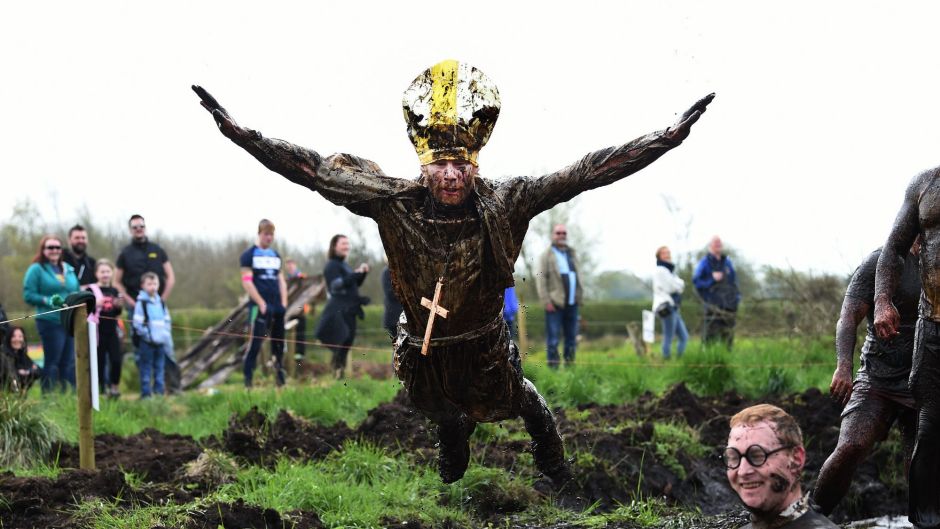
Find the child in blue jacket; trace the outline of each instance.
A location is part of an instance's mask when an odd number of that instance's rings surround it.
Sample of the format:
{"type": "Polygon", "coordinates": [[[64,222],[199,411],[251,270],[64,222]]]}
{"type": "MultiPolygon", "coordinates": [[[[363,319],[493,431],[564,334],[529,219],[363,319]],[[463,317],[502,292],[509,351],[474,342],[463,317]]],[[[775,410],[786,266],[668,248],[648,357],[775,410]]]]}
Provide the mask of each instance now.
{"type": "Polygon", "coordinates": [[[163,395],[165,391],[164,380],[164,369],[167,349],[172,347],[171,320],[169,312],[159,295],[159,278],[154,272],[147,272],[141,276],[141,290],[138,295],[133,317],[133,325],[135,336],[136,355],[140,377],[142,398],[149,398],[152,393],[163,395]]]}

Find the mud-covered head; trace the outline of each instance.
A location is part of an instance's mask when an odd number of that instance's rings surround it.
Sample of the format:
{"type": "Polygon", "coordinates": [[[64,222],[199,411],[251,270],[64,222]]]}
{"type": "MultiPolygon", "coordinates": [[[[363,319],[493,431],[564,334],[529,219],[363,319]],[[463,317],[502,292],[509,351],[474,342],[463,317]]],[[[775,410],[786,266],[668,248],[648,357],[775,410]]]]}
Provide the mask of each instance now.
{"type": "Polygon", "coordinates": [[[475,178],[478,172],[477,167],[467,160],[461,159],[440,159],[422,166],[421,171],[424,182],[436,202],[450,206],[457,206],[463,204],[471,194],[475,185],[475,178]]]}
{"type": "Polygon", "coordinates": [[[756,515],[765,517],[777,515],[802,496],[800,478],[806,458],[801,429],[793,417],[776,406],[761,404],[744,409],[731,419],[728,443],[723,453],[729,483],[749,510],[756,515]]]}
{"type": "Polygon", "coordinates": [[[409,137],[415,147],[421,165],[426,166],[440,160],[463,160],[477,167],[479,152],[487,142],[498,118],[500,107],[500,98],[495,84],[478,69],[465,63],[454,60],[445,60],[424,71],[412,83],[403,94],[403,109],[409,137]]]}

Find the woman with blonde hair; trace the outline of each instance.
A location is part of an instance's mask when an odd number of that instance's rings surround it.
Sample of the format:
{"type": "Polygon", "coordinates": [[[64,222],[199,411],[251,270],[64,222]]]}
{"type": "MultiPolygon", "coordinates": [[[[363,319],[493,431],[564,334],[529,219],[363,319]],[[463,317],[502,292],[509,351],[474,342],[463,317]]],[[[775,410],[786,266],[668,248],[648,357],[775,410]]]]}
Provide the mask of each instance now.
{"type": "Polygon", "coordinates": [[[681,357],[685,350],[688,339],[688,332],[680,313],[681,294],[684,289],[684,281],[675,274],[675,266],[672,261],[670,248],[663,246],[656,250],[656,269],[653,275],[653,310],[661,320],[663,332],[662,352],[664,359],[669,359],[671,355],[671,346],[673,337],[678,338],[677,349],[677,356],[681,357]]]}

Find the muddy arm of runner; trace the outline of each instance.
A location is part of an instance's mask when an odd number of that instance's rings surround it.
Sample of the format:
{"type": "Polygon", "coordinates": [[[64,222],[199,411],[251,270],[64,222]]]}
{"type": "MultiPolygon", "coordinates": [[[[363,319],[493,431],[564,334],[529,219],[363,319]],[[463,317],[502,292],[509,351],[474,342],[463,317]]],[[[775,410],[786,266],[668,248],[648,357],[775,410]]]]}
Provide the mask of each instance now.
{"type": "Polygon", "coordinates": [[[905,194],[904,200],[878,261],[875,285],[875,319],[874,326],[879,339],[889,339],[899,334],[900,316],[891,299],[897,289],[903,266],[904,256],[910,249],[920,230],[918,214],[918,201],[924,182],[932,170],[919,175],[912,180],[905,194]]]}
{"type": "Polygon", "coordinates": [[[857,340],[857,329],[859,324],[866,316],[870,308],[870,304],[860,299],[850,296],[845,296],[843,302],[840,315],[836,328],[836,342],[837,366],[833,375],[830,390],[832,397],[843,405],[847,404],[852,392],[852,376],[854,368],[854,353],[857,340]]]}
{"type": "Polygon", "coordinates": [[[225,108],[220,105],[217,100],[202,87],[194,85],[192,88],[200,98],[200,103],[213,117],[222,134],[241,147],[272,171],[282,175],[290,181],[318,192],[333,204],[347,207],[355,213],[369,216],[370,210],[367,206],[371,200],[393,194],[415,185],[414,181],[387,177],[375,163],[352,155],[344,154],[333,155],[324,159],[315,151],[282,140],[264,137],[260,132],[238,125],[225,108]]]}
{"type": "Polygon", "coordinates": [[[531,218],[559,203],[567,201],[585,191],[610,184],[626,177],[648,166],[664,154],[681,143],[689,135],[691,127],[700,117],[715,96],[710,94],[698,101],[684,113],[673,127],[643,136],[621,146],[603,149],[589,154],[573,164],[561,170],[536,179],[521,179],[524,188],[514,197],[531,218]]]}

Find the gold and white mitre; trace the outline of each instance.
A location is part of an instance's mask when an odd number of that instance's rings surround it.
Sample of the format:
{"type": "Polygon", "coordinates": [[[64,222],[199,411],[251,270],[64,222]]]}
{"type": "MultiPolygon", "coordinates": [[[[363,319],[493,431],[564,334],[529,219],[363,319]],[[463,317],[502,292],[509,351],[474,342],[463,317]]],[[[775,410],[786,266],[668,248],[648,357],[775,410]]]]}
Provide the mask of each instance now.
{"type": "Polygon", "coordinates": [[[455,60],[445,60],[431,67],[416,78],[403,95],[403,108],[409,136],[417,152],[421,166],[442,159],[464,159],[476,166],[479,152],[488,140],[499,115],[500,99],[496,85],[477,68],[455,60]]]}

